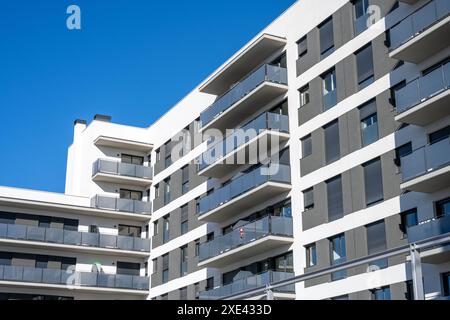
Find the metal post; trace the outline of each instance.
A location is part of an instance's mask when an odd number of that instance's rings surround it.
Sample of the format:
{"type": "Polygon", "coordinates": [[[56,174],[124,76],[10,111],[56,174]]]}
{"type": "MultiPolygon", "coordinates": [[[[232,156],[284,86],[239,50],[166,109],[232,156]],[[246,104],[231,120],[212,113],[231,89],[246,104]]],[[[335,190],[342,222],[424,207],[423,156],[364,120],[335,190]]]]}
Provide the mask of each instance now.
{"type": "Polygon", "coordinates": [[[412,277],[413,283],[414,299],[417,300],[425,300],[423,283],[422,268],[420,253],[417,249],[415,244],[412,244],[410,248],[411,264],[412,277]]]}

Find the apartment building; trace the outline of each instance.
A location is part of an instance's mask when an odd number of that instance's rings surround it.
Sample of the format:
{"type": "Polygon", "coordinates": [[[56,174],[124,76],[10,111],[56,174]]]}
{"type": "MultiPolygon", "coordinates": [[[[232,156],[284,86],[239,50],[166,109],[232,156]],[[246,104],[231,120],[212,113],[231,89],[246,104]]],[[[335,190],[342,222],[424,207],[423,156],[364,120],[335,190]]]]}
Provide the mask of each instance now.
{"type": "MultiPolygon", "coordinates": [[[[444,35],[450,30],[450,2],[446,0],[303,0],[295,3],[148,129],[114,124],[110,117],[98,115],[89,124],[81,119],[74,122],[74,143],[69,147],[65,195],[7,188],[0,189],[1,221],[0,297],[95,298],[190,299],[220,299],[233,296],[250,289],[313,272],[402,246],[445,235],[450,231],[450,110],[447,106],[450,81],[450,38],[444,35]],[[63,285],[65,270],[74,266],[80,280],[69,288],[63,285]],[[53,282],[55,272],[60,275],[57,284],[53,282]]],[[[274,290],[273,299],[348,299],[352,300],[413,299],[413,275],[410,254],[403,254],[303,281],[274,290]]],[[[449,296],[450,259],[447,245],[420,251],[424,299],[443,299],[449,296]]],[[[246,297],[265,300],[264,293],[246,297]]]]}

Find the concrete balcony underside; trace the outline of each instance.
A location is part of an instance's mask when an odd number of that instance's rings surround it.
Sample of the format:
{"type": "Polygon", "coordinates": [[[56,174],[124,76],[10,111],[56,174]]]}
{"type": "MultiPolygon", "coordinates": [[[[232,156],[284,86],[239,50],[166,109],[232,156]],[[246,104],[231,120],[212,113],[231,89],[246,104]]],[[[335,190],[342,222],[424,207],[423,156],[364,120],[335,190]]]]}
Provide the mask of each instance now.
{"type": "Polygon", "coordinates": [[[401,184],[401,189],[411,191],[428,193],[432,193],[448,187],[450,184],[450,164],[447,165],[438,169],[429,172],[405,182],[401,184]]]}
{"type": "Polygon", "coordinates": [[[274,182],[267,182],[239,196],[206,213],[199,216],[197,220],[201,221],[214,222],[218,223],[223,222],[242,212],[251,208],[260,203],[266,202],[269,199],[285,193],[290,192],[291,188],[290,184],[274,182]]]}
{"type": "Polygon", "coordinates": [[[284,247],[287,249],[293,244],[294,240],[292,237],[284,236],[268,235],[268,236],[261,238],[249,243],[243,245],[236,248],[225,251],[219,255],[200,262],[199,261],[198,267],[206,267],[217,268],[222,266],[231,264],[263,253],[277,248],[284,247]]]}
{"type": "Polygon", "coordinates": [[[148,143],[117,138],[104,136],[100,136],[93,142],[97,146],[101,146],[122,149],[137,151],[141,152],[148,153],[153,149],[153,145],[148,143]]]}
{"type": "Polygon", "coordinates": [[[450,115],[450,109],[448,106],[450,103],[450,90],[447,89],[443,92],[431,98],[426,100],[411,108],[397,115],[395,118],[396,121],[404,123],[412,124],[420,126],[425,126],[431,123],[450,115]]]}
{"type": "MultiPolygon", "coordinates": [[[[294,293],[288,293],[278,292],[274,292],[273,294],[274,300],[295,300],[296,298],[296,294],[294,293]]],[[[266,300],[266,294],[262,294],[254,296],[244,299],[245,300],[251,301],[254,300],[266,300]]]]}
{"type": "Polygon", "coordinates": [[[110,248],[106,248],[74,245],[62,244],[48,242],[32,241],[28,240],[10,239],[0,238],[0,245],[9,246],[7,247],[26,248],[48,249],[63,252],[74,252],[87,253],[99,255],[117,256],[128,257],[145,258],[150,256],[150,252],[139,251],[123,250],[110,248]]]}
{"type": "Polygon", "coordinates": [[[218,178],[224,177],[227,173],[231,172],[240,166],[238,159],[245,159],[245,164],[251,163],[256,160],[254,156],[258,157],[261,144],[262,145],[267,146],[267,153],[271,154],[272,150],[276,148],[280,150],[285,143],[289,140],[290,134],[269,130],[264,130],[264,131],[243,145],[225,155],[199,172],[198,174],[204,176],[218,178]],[[274,139],[278,141],[278,145],[272,146],[272,142],[274,139]]]}
{"type": "Polygon", "coordinates": [[[280,84],[266,81],[260,85],[251,92],[221,113],[213,120],[201,128],[202,133],[211,128],[223,130],[235,128],[238,123],[256,113],[260,109],[276,98],[286,94],[288,90],[288,85],[280,84]]]}
{"type": "Polygon", "coordinates": [[[96,182],[102,182],[118,184],[126,185],[130,185],[143,187],[147,187],[151,185],[152,184],[152,180],[150,179],[133,177],[129,176],[113,174],[114,173],[99,172],[94,175],[92,179],[96,182]]]}
{"type": "Polygon", "coordinates": [[[447,17],[431,26],[426,30],[415,36],[389,53],[390,58],[401,60],[417,64],[423,61],[427,58],[441,51],[450,45],[450,39],[449,35],[450,29],[450,16],[447,17]]]}

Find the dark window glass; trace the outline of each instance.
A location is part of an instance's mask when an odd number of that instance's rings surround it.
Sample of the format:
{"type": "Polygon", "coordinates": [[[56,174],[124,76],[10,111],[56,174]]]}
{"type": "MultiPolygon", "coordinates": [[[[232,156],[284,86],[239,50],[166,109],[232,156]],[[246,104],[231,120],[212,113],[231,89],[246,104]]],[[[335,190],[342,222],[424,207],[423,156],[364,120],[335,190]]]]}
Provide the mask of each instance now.
{"type": "Polygon", "coordinates": [[[181,288],[180,291],[180,300],[185,301],[187,300],[187,287],[183,287],[185,288],[181,288]]]}
{"type": "Polygon", "coordinates": [[[306,247],[306,253],[307,267],[311,267],[316,265],[317,263],[317,249],[316,244],[312,244],[306,247]]]}
{"type": "MultiPolygon", "coordinates": [[[[386,240],[385,225],[384,221],[380,221],[367,226],[366,225],[367,239],[368,253],[369,255],[378,253],[382,252],[386,250],[386,240]]],[[[371,265],[382,269],[387,267],[388,263],[387,259],[382,259],[377,261],[371,262],[371,265]]]]}
{"type": "Polygon", "coordinates": [[[314,208],[314,192],[313,188],[310,188],[310,189],[303,191],[304,199],[304,203],[305,211],[308,210],[310,210],[314,208]]]}
{"type": "Polygon", "coordinates": [[[141,191],[137,191],[122,189],[120,189],[120,198],[123,199],[128,199],[133,200],[142,201],[143,194],[141,191]]]}
{"type": "Polygon", "coordinates": [[[160,222],[156,221],[154,223],[154,235],[158,235],[159,233],[159,223],[160,222]]]}
{"type": "MultiPolygon", "coordinates": [[[[332,265],[337,265],[346,262],[346,251],[345,234],[340,235],[336,236],[329,239],[330,240],[331,260],[332,265]]],[[[343,271],[338,271],[331,274],[332,281],[340,280],[347,276],[347,270],[341,270],[343,271]]]]}
{"type": "Polygon", "coordinates": [[[181,235],[182,235],[188,232],[188,205],[185,205],[181,207],[181,235]]]}
{"type": "Polygon", "coordinates": [[[299,58],[307,54],[307,36],[303,36],[297,43],[298,47],[298,56],[299,58]]]}
{"type": "Polygon", "coordinates": [[[343,217],[343,204],[342,185],[342,181],[340,176],[332,179],[326,182],[327,186],[327,191],[328,211],[329,221],[333,221],[339,219],[343,217]]]}
{"type": "Polygon", "coordinates": [[[214,289],[214,279],[212,276],[210,279],[209,277],[206,281],[206,286],[205,290],[208,291],[214,289]]]}
{"type": "Polygon", "coordinates": [[[372,100],[359,107],[360,118],[361,120],[361,128],[362,148],[378,140],[379,139],[378,122],[376,100],[372,100]]]}
{"type": "Polygon", "coordinates": [[[448,272],[442,275],[443,285],[443,295],[446,297],[450,296],[450,272],[448,272]]]}
{"type": "Polygon", "coordinates": [[[379,158],[375,160],[370,162],[364,165],[363,164],[364,172],[366,205],[371,205],[380,201],[383,200],[383,188],[382,177],[381,162],[379,158]]]}
{"type": "Polygon", "coordinates": [[[188,192],[189,190],[189,166],[187,165],[182,168],[182,194],[184,194],[188,192]]]}
{"type": "Polygon", "coordinates": [[[117,274],[126,275],[140,276],[140,271],[141,265],[138,263],[121,262],[117,262],[117,274]]]}
{"type": "Polygon", "coordinates": [[[301,140],[302,148],[302,158],[305,158],[312,154],[312,140],[311,135],[309,135],[307,136],[301,140]]]}
{"type": "Polygon", "coordinates": [[[121,236],[137,237],[141,237],[142,229],[141,227],[137,226],[119,225],[118,229],[118,234],[121,236]]]}
{"type": "Polygon", "coordinates": [[[442,217],[442,216],[450,214],[450,198],[446,198],[446,199],[439,201],[436,204],[436,213],[437,217],[442,217]]]}
{"type": "Polygon", "coordinates": [[[334,67],[333,69],[329,71],[321,76],[322,80],[322,84],[323,88],[322,87],[323,95],[323,105],[324,111],[326,111],[333,107],[337,104],[337,92],[336,87],[337,89],[336,74],[334,67]]]}
{"type": "Polygon", "coordinates": [[[372,290],[372,300],[391,300],[391,296],[390,287],[383,287],[383,288],[372,290]]]}
{"type": "Polygon", "coordinates": [[[165,216],[163,219],[163,243],[165,243],[169,241],[170,237],[170,225],[169,220],[170,216],[165,216]]]}
{"type": "Polygon", "coordinates": [[[169,203],[171,200],[171,187],[170,182],[171,184],[171,180],[172,179],[168,178],[164,180],[164,203],[165,205],[169,203]]]}
{"type": "Polygon", "coordinates": [[[320,39],[320,43],[321,57],[323,58],[327,56],[333,52],[334,46],[333,22],[332,17],[331,16],[324,22],[319,26],[320,39]]]}
{"type": "Polygon", "coordinates": [[[408,143],[403,145],[397,148],[396,149],[396,158],[394,161],[396,165],[400,167],[401,165],[402,158],[412,153],[412,143],[410,142],[408,143]]]}
{"type": "Polygon", "coordinates": [[[144,157],[139,156],[135,156],[126,154],[122,154],[121,157],[121,162],[124,163],[130,164],[141,165],[142,166],[144,162],[144,157]]]}
{"type": "Polygon", "coordinates": [[[310,101],[309,85],[307,85],[299,89],[300,99],[300,107],[302,107],[309,103],[310,101]]]}
{"type": "Polygon", "coordinates": [[[340,157],[340,151],[339,128],[339,122],[335,121],[325,127],[324,126],[325,136],[325,156],[326,164],[329,164],[339,159],[340,157]]]}
{"type": "Polygon", "coordinates": [[[367,0],[357,0],[352,3],[354,3],[354,7],[355,17],[357,19],[365,15],[369,6],[369,1],[367,0]]]}
{"type": "Polygon", "coordinates": [[[360,89],[363,88],[374,82],[374,74],[373,59],[372,46],[368,45],[356,53],[355,52],[357,64],[358,82],[360,89]]]}
{"type": "Polygon", "coordinates": [[[450,126],[448,126],[444,128],[430,134],[429,136],[429,140],[430,144],[433,144],[443,140],[449,138],[450,134],[450,126]]]}
{"type": "Polygon", "coordinates": [[[181,276],[183,276],[187,275],[187,265],[188,251],[188,247],[187,245],[180,248],[181,261],[180,266],[180,272],[181,276]]]}
{"type": "Polygon", "coordinates": [[[169,254],[165,254],[167,255],[163,255],[163,266],[162,281],[163,283],[167,283],[169,279],[169,254]]]}
{"type": "Polygon", "coordinates": [[[411,227],[416,226],[418,223],[417,209],[416,208],[408,210],[402,213],[401,214],[401,223],[400,228],[402,232],[403,232],[405,236],[407,233],[407,229],[411,227]]]}

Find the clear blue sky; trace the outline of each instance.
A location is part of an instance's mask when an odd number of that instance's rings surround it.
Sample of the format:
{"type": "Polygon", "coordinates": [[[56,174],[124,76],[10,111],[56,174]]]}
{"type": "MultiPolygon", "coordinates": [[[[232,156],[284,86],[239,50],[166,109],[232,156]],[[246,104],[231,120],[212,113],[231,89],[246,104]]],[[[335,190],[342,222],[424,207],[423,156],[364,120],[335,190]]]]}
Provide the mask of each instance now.
{"type": "Polygon", "coordinates": [[[243,45],[292,4],[295,0],[179,0],[165,1],[143,0],[33,0],[0,0],[0,185],[60,192],[64,191],[67,148],[72,142],[73,121],[78,117],[89,121],[97,113],[112,115],[114,122],[146,127],[156,120],[243,45]],[[66,27],[66,8],[72,4],[80,5],[82,13],[82,31],[69,31],[66,27]]]}

